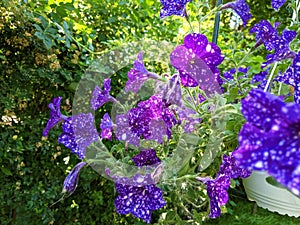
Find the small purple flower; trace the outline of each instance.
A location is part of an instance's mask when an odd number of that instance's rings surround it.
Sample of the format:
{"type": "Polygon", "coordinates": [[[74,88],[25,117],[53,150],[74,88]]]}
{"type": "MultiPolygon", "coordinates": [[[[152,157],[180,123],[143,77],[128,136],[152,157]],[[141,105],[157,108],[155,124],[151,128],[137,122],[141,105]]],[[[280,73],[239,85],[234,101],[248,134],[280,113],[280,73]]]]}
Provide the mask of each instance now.
{"type": "Polygon", "coordinates": [[[48,136],[49,131],[55,126],[61,122],[62,122],[67,119],[67,116],[61,114],[60,109],[60,105],[62,97],[57,97],[52,100],[52,102],[48,106],[50,109],[50,119],[49,119],[45,128],[43,131],[43,136],[48,136]]]}
{"type": "Polygon", "coordinates": [[[234,79],[233,75],[236,73],[236,68],[233,68],[223,73],[223,77],[227,80],[229,81],[234,79]]]}
{"type": "Polygon", "coordinates": [[[130,128],[128,114],[121,114],[116,116],[116,134],[115,132],[116,138],[117,140],[124,141],[135,146],[139,146],[140,142],[140,138],[137,133],[133,132],[130,128]]]}
{"type": "Polygon", "coordinates": [[[168,127],[166,122],[161,118],[158,119],[152,119],[149,123],[149,136],[145,137],[148,140],[153,140],[157,142],[162,144],[164,139],[162,138],[167,135],[169,139],[171,136],[171,129],[168,127]]]}
{"type": "Polygon", "coordinates": [[[222,163],[218,172],[218,175],[216,176],[223,174],[231,178],[235,179],[239,177],[244,178],[246,178],[251,175],[251,171],[248,170],[240,167],[236,164],[236,161],[234,157],[232,156],[223,155],[223,158],[222,163]]]}
{"type": "MultiPolygon", "coordinates": [[[[163,198],[162,194],[162,190],[155,186],[155,181],[152,176],[152,174],[148,174],[144,175],[138,174],[135,175],[131,178],[124,177],[120,177],[116,175],[110,176],[110,169],[106,168],[106,174],[114,180],[116,189],[119,194],[115,201],[115,206],[118,213],[123,214],[127,214],[131,213],[134,217],[140,218],[150,224],[151,218],[151,211],[164,207],[166,203],[163,198]]],[[[145,159],[143,155],[148,158],[148,157],[153,155],[152,151],[148,149],[146,153],[144,152],[134,159],[138,161],[138,164],[142,166],[147,165],[142,163],[149,163],[145,159]]]]}
{"type": "Polygon", "coordinates": [[[210,211],[209,218],[216,218],[220,216],[221,212],[220,207],[225,205],[228,201],[228,195],[227,191],[230,186],[230,180],[240,177],[244,178],[248,177],[252,173],[248,170],[242,168],[237,165],[234,157],[224,155],[223,158],[222,163],[215,179],[211,179],[206,177],[196,177],[197,180],[206,184],[207,192],[208,196],[210,199],[210,211]]]}
{"type": "Polygon", "coordinates": [[[118,101],[109,94],[111,88],[110,84],[111,80],[109,78],[104,80],[103,90],[101,90],[97,85],[95,88],[92,95],[93,95],[91,101],[91,106],[95,111],[107,102],[114,102],[118,101]]]}
{"type": "Polygon", "coordinates": [[[297,54],[296,54],[292,64],[285,72],[286,73],[278,75],[275,79],[277,81],[285,83],[294,87],[294,99],[296,103],[300,104],[300,52],[297,54]]]}
{"type": "Polygon", "coordinates": [[[93,142],[98,141],[99,136],[94,124],[94,116],[90,113],[85,114],[81,112],[80,114],[72,116],[65,120],[62,126],[63,132],[58,139],[58,143],[61,143],[71,150],[72,153],[77,154],[80,159],[84,159],[86,152],[86,148],[93,142]]]}
{"type": "Polygon", "coordinates": [[[261,20],[260,22],[256,24],[250,29],[250,33],[256,33],[256,39],[257,43],[256,46],[258,46],[263,43],[266,49],[266,50],[270,51],[275,48],[275,42],[277,42],[279,40],[278,33],[276,29],[279,25],[281,23],[276,22],[273,27],[269,22],[265,20],[261,20]]]}
{"type": "Polygon", "coordinates": [[[161,19],[172,15],[177,15],[183,17],[187,17],[186,10],[186,4],[192,0],[161,0],[161,3],[163,7],[160,12],[160,17],[161,19]]]}
{"type": "Polygon", "coordinates": [[[165,206],[166,204],[165,200],[163,199],[162,190],[153,184],[148,185],[139,187],[140,186],[133,186],[115,183],[116,189],[119,194],[115,201],[115,205],[116,209],[119,214],[128,214],[130,213],[134,216],[143,220],[149,224],[151,220],[151,211],[157,210],[165,206]]]}
{"type": "Polygon", "coordinates": [[[225,205],[228,201],[228,195],[227,190],[229,189],[230,185],[230,177],[224,174],[221,174],[214,179],[206,178],[196,178],[201,182],[203,182],[206,186],[208,196],[210,200],[210,210],[209,217],[212,218],[216,218],[220,216],[221,212],[220,207],[225,205]]]}
{"type": "Polygon", "coordinates": [[[282,34],[279,38],[274,41],[274,48],[275,50],[273,54],[269,54],[266,56],[266,60],[268,60],[262,64],[262,68],[274,62],[283,60],[289,58],[294,58],[296,54],[296,53],[291,50],[289,46],[291,41],[295,38],[297,34],[296,31],[284,30],[282,34]]]}
{"type": "Polygon", "coordinates": [[[158,79],[160,77],[159,76],[146,70],[146,69],[143,62],[143,52],[140,52],[138,55],[137,59],[134,63],[134,68],[131,69],[128,73],[128,81],[126,82],[126,86],[125,88],[126,92],[131,91],[135,93],[137,93],[139,89],[140,89],[144,82],[150,78],[154,79],[158,79]]]}
{"type": "Polygon", "coordinates": [[[139,102],[137,107],[130,109],[127,114],[123,114],[122,118],[118,115],[116,122],[117,127],[116,136],[118,140],[128,141],[132,145],[139,146],[139,139],[142,138],[149,140],[155,140],[162,144],[162,138],[164,134],[170,137],[170,129],[176,121],[175,117],[170,110],[163,105],[162,100],[159,96],[153,95],[148,100],[139,102]]]}
{"type": "Polygon", "coordinates": [[[74,192],[77,186],[79,178],[79,173],[82,168],[88,163],[85,162],[81,162],[77,164],[67,176],[64,181],[63,188],[63,193],[68,192],[71,194],[74,192]]]}
{"type": "MultiPolygon", "coordinates": [[[[257,87],[259,89],[264,90],[266,85],[267,85],[267,76],[269,73],[269,71],[271,67],[269,67],[264,71],[262,71],[257,74],[255,74],[252,78],[251,83],[256,83],[260,82],[257,87]]],[[[267,91],[269,88],[268,86],[267,91]]]]}
{"type": "Polygon", "coordinates": [[[272,6],[276,11],[280,9],[279,8],[287,1],[285,0],[272,0],[271,6],[272,4],[272,6]]]}
{"type": "Polygon", "coordinates": [[[157,164],[161,162],[161,160],[157,157],[156,152],[154,149],[144,149],[137,155],[132,158],[133,161],[135,165],[140,167],[141,166],[153,165],[157,164]]]}
{"type": "Polygon", "coordinates": [[[243,126],[239,134],[239,146],[232,154],[236,159],[237,163],[240,167],[252,170],[257,170],[266,171],[278,181],[292,191],[295,195],[300,195],[300,144],[300,106],[295,103],[285,103],[278,97],[258,89],[253,89],[246,98],[242,100],[242,113],[247,121],[243,126]]]}
{"type": "Polygon", "coordinates": [[[113,125],[112,121],[108,113],[105,113],[101,121],[100,127],[101,129],[101,138],[106,138],[110,140],[112,140],[112,137],[113,125]]]}
{"type": "Polygon", "coordinates": [[[180,75],[182,86],[194,87],[199,85],[202,90],[206,90],[210,93],[216,93],[214,92],[222,93],[221,89],[218,83],[219,71],[217,67],[223,60],[224,58],[219,47],[213,43],[209,43],[207,38],[204,34],[193,33],[188,35],[184,39],[184,44],[176,47],[170,55],[170,59],[172,66],[178,70],[180,75]]]}
{"type": "Polygon", "coordinates": [[[229,2],[225,4],[221,7],[221,10],[229,8],[233,9],[241,18],[243,22],[243,23],[245,27],[247,23],[251,18],[252,16],[250,12],[250,8],[248,4],[244,1],[246,0],[237,0],[233,2],[229,2]]]}
{"type": "MultiPolygon", "coordinates": [[[[234,76],[232,75],[236,74],[237,70],[236,72],[236,68],[233,68],[223,73],[223,77],[228,81],[230,81],[234,79],[234,76]]],[[[249,72],[250,67],[242,68],[244,67],[239,67],[238,69],[238,73],[239,72],[243,74],[243,76],[239,76],[239,79],[243,78],[241,77],[246,77],[248,70],[249,72]]],[[[225,83],[227,82],[222,80],[221,84],[225,83]]]]}

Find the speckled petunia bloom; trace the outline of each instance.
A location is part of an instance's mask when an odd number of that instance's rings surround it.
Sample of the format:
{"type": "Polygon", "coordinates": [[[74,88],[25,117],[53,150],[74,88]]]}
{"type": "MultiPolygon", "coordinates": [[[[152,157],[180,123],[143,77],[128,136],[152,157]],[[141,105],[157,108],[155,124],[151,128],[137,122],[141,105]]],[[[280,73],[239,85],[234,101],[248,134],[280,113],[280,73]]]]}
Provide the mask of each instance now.
{"type": "Polygon", "coordinates": [[[72,116],[65,120],[62,126],[63,132],[58,139],[58,143],[62,143],[81,159],[85,157],[86,152],[86,148],[93,142],[98,141],[99,136],[94,123],[94,116],[90,113],[85,114],[81,112],[80,114],[72,116]]]}
{"type": "MultiPolygon", "coordinates": [[[[237,73],[237,72],[236,68],[233,68],[223,73],[223,77],[228,81],[234,80],[234,76],[233,75],[237,73]]],[[[242,77],[246,77],[248,72],[250,68],[251,67],[245,67],[247,68],[241,67],[239,67],[238,70],[238,72],[243,74],[243,75],[238,77],[240,80],[242,77]]],[[[221,83],[227,83],[223,79],[221,83]]]]}
{"type": "Polygon", "coordinates": [[[222,163],[220,166],[217,177],[223,174],[227,176],[232,179],[235,179],[239,177],[244,178],[246,178],[250,176],[251,175],[251,171],[248,170],[243,168],[239,167],[236,162],[236,159],[232,156],[223,155],[222,163]]]}
{"type": "Polygon", "coordinates": [[[60,107],[61,102],[62,98],[63,97],[57,97],[52,100],[52,101],[48,106],[50,109],[50,119],[49,119],[45,128],[43,131],[43,136],[48,136],[48,134],[50,130],[51,129],[61,122],[62,122],[68,118],[67,116],[61,114],[60,107]]]}
{"type": "MultiPolygon", "coordinates": [[[[258,89],[260,89],[264,90],[266,85],[267,85],[267,78],[269,77],[267,77],[270,71],[271,67],[267,68],[266,70],[262,71],[257,74],[255,74],[252,78],[251,83],[260,83],[257,86],[258,89]]],[[[269,90],[269,87],[266,89],[269,90]]]]}
{"type": "Polygon", "coordinates": [[[127,142],[135,146],[139,146],[140,144],[140,138],[137,133],[136,133],[130,129],[128,114],[121,114],[116,116],[116,129],[115,133],[116,137],[117,140],[127,142]]]}
{"type": "Polygon", "coordinates": [[[199,85],[201,89],[207,92],[207,94],[211,94],[216,92],[220,93],[222,92],[218,81],[220,75],[217,66],[223,61],[224,57],[221,53],[220,48],[214,43],[210,43],[205,35],[197,33],[193,33],[188,35],[184,38],[184,44],[176,47],[173,51],[170,56],[170,61],[173,67],[179,71],[180,76],[182,85],[189,87],[194,87],[199,85]]]}
{"type": "Polygon", "coordinates": [[[157,210],[165,206],[166,204],[165,200],[163,199],[162,190],[153,184],[148,185],[139,187],[140,186],[133,186],[115,183],[116,189],[119,194],[114,203],[117,211],[120,214],[127,214],[131,213],[134,216],[143,220],[149,224],[151,220],[151,211],[157,210]]]}
{"type": "Polygon", "coordinates": [[[164,140],[161,138],[165,135],[170,136],[170,129],[176,121],[175,117],[170,110],[163,105],[161,97],[154,95],[147,100],[139,102],[137,107],[130,109],[127,114],[118,115],[116,119],[116,123],[117,127],[116,134],[117,139],[120,140],[126,141],[136,146],[139,146],[140,138],[143,138],[149,140],[154,140],[160,143],[164,140]]]}
{"type": "Polygon", "coordinates": [[[67,176],[64,181],[63,187],[63,191],[61,192],[69,192],[71,195],[74,192],[77,186],[79,178],[79,173],[82,168],[88,163],[85,162],[81,162],[77,164],[67,176]]]}
{"type": "Polygon", "coordinates": [[[266,50],[270,51],[275,48],[275,44],[279,39],[277,28],[278,27],[280,23],[276,22],[273,27],[269,22],[265,20],[261,20],[260,22],[256,24],[250,29],[250,33],[256,33],[256,42],[257,40],[256,46],[258,46],[263,43],[266,49],[266,50]]]}
{"type": "Polygon", "coordinates": [[[176,15],[183,17],[187,17],[186,10],[186,4],[192,0],[162,0],[160,1],[163,7],[162,8],[160,12],[160,18],[169,17],[167,16],[176,15]]]}
{"type": "Polygon", "coordinates": [[[102,119],[100,124],[101,134],[101,138],[105,138],[111,140],[112,140],[112,137],[113,125],[112,121],[108,113],[105,113],[102,119]]]}
{"type": "Polygon", "coordinates": [[[140,153],[132,158],[133,161],[136,166],[143,166],[150,165],[154,165],[161,162],[161,160],[157,157],[156,152],[154,149],[143,149],[140,153]]]}
{"type": "Polygon", "coordinates": [[[109,93],[111,89],[110,83],[111,81],[109,78],[104,80],[103,89],[103,90],[98,87],[100,86],[96,86],[93,92],[91,102],[90,102],[92,109],[96,110],[106,103],[109,102],[117,102],[117,100],[113,97],[109,93]]]}
{"type": "Polygon", "coordinates": [[[274,53],[270,54],[269,53],[266,57],[267,62],[262,63],[262,68],[272,63],[278,61],[276,62],[289,58],[294,58],[296,54],[295,52],[290,49],[290,42],[295,38],[297,34],[296,31],[288,30],[283,30],[282,34],[274,43],[274,53]]]}
{"type": "MultiPolygon", "coordinates": [[[[137,174],[130,178],[125,177],[121,177],[114,175],[110,177],[113,179],[114,180],[116,189],[119,194],[115,201],[115,206],[118,213],[123,214],[130,214],[147,222],[150,223],[151,219],[151,211],[160,209],[166,205],[164,198],[163,200],[162,190],[155,185],[155,177],[152,177],[152,174],[140,175],[142,174],[137,174]]],[[[160,159],[156,155],[155,151],[152,149],[145,149],[138,155],[133,158],[134,163],[138,166],[154,165],[160,163],[160,159]]],[[[106,174],[110,176],[110,170],[106,168],[106,174]]]]}
{"type": "Polygon", "coordinates": [[[239,147],[231,154],[236,158],[237,164],[241,167],[253,170],[267,171],[272,176],[280,183],[284,185],[296,195],[300,195],[300,144],[300,106],[295,103],[285,103],[278,97],[258,89],[253,89],[246,98],[242,100],[242,113],[247,121],[243,126],[239,134],[239,147]]]}
{"type": "Polygon", "coordinates": [[[234,157],[230,155],[231,156],[223,155],[222,163],[215,179],[204,177],[197,177],[196,179],[206,185],[207,193],[210,200],[210,209],[209,218],[216,218],[220,216],[221,212],[220,207],[225,205],[228,201],[228,195],[227,191],[230,186],[230,180],[240,177],[243,178],[249,177],[251,173],[249,170],[242,168],[237,165],[234,157]]]}
{"type": "Polygon", "coordinates": [[[160,77],[159,76],[153,73],[148,71],[145,67],[143,61],[143,52],[140,52],[138,55],[137,59],[134,63],[134,68],[131,69],[128,73],[128,81],[126,82],[126,86],[125,88],[126,92],[131,91],[135,93],[140,89],[144,82],[150,78],[154,79],[158,79],[160,77]]]}
{"type": "Polygon", "coordinates": [[[280,10],[278,9],[287,1],[285,0],[272,0],[272,4],[271,2],[272,7],[276,10],[280,10]]]}
{"type": "Polygon", "coordinates": [[[250,8],[248,4],[244,1],[246,0],[237,0],[233,2],[229,2],[225,4],[221,7],[221,10],[229,8],[233,9],[240,17],[242,19],[244,26],[246,26],[248,21],[250,20],[252,16],[250,12],[250,8]]]}
{"type": "Polygon", "coordinates": [[[297,54],[296,54],[292,64],[285,72],[284,74],[281,74],[276,77],[275,80],[278,81],[285,83],[294,87],[294,99],[296,103],[300,104],[300,52],[297,54]]]}
{"type": "Polygon", "coordinates": [[[221,211],[220,207],[225,205],[228,201],[228,195],[227,190],[229,189],[230,185],[230,177],[224,174],[221,174],[214,179],[206,178],[196,178],[201,182],[202,182],[206,185],[207,193],[208,196],[210,200],[210,210],[209,217],[212,218],[216,218],[220,216],[221,215],[221,211]]]}

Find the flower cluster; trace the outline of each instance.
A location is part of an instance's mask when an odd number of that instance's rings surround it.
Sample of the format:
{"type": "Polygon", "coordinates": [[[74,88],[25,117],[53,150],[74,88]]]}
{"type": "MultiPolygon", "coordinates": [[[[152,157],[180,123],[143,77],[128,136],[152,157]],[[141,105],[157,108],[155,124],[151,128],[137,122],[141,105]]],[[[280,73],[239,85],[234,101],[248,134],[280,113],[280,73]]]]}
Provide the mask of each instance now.
{"type": "MultiPolygon", "coordinates": [[[[155,179],[151,174],[147,174],[143,177],[140,173],[131,178],[133,179],[125,178],[121,178],[117,176],[113,176],[115,183],[116,189],[119,194],[115,200],[115,204],[117,212],[121,214],[128,214],[130,213],[136,217],[142,219],[148,223],[150,223],[151,219],[151,211],[160,209],[166,205],[166,203],[163,198],[162,190],[155,185],[155,179]]],[[[137,155],[132,158],[136,166],[153,166],[158,164],[162,161],[156,156],[155,150],[151,149],[144,149],[137,155]]]]}
{"type": "Polygon", "coordinates": [[[229,197],[227,191],[230,186],[230,180],[235,179],[240,177],[243,178],[247,178],[251,173],[249,170],[241,168],[237,165],[235,158],[232,156],[223,155],[223,161],[221,165],[217,174],[216,178],[214,179],[199,177],[195,178],[200,181],[206,184],[208,197],[210,198],[210,211],[209,218],[216,218],[220,216],[221,212],[220,207],[225,205],[228,201],[229,197]]]}
{"type": "Polygon", "coordinates": [[[267,171],[271,175],[279,182],[289,188],[295,195],[300,195],[300,176],[299,172],[300,164],[299,165],[300,154],[299,150],[300,144],[300,138],[299,134],[300,130],[300,106],[295,103],[286,104],[278,97],[272,95],[261,90],[257,89],[251,91],[247,97],[242,102],[242,112],[247,121],[240,132],[239,137],[240,146],[232,153],[240,166],[253,170],[258,170],[267,171]]]}
{"type": "MultiPolygon", "coordinates": [[[[114,181],[118,195],[114,203],[118,214],[130,214],[148,223],[151,222],[152,211],[164,208],[167,204],[163,197],[168,189],[163,181],[168,179],[176,182],[178,169],[173,165],[187,167],[194,162],[193,167],[189,168],[192,173],[187,175],[181,172],[179,179],[186,176],[196,182],[201,188],[205,187],[210,206],[209,218],[218,218],[221,214],[221,207],[227,204],[229,197],[227,192],[230,187],[232,179],[245,178],[249,176],[252,170],[266,171],[295,194],[300,196],[300,60],[300,53],[293,50],[290,45],[297,35],[296,31],[285,29],[280,33],[278,29],[280,24],[276,22],[273,26],[268,20],[261,20],[250,29],[250,34],[255,34],[254,51],[263,46],[268,53],[265,60],[259,67],[260,72],[254,72],[244,59],[233,68],[229,65],[224,65],[226,58],[217,44],[209,41],[206,35],[192,31],[184,37],[183,43],[174,48],[170,55],[171,70],[166,74],[160,75],[147,70],[143,58],[144,52],[140,52],[128,73],[128,78],[124,88],[128,96],[136,96],[150,80],[154,82],[152,94],[142,100],[122,105],[118,97],[111,94],[111,78],[104,79],[102,90],[96,83],[91,93],[88,112],[70,116],[62,115],[60,109],[61,97],[54,98],[50,105],[50,118],[42,134],[46,137],[52,128],[62,122],[62,133],[58,138],[58,143],[62,144],[81,160],[66,177],[63,186],[63,192],[73,193],[78,183],[79,173],[83,166],[106,162],[118,162],[114,164],[101,165],[103,175],[114,181]],[[195,168],[201,166],[202,160],[199,156],[215,154],[212,149],[203,150],[199,140],[206,144],[208,133],[215,135],[216,130],[222,134],[235,132],[226,130],[227,121],[239,123],[241,128],[235,137],[239,142],[226,147],[216,146],[224,152],[215,155],[222,156],[219,172],[204,177],[202,171],[196,172],[195,168]],[[97,154],[88,154],[89,149],[100,143],[104,146],[105,141],[120,145],[127,157],[113,161],[115,156],[108,149],[101,151],[95,147],[97,154]],[[275,90],[280,95],[282,85],[293,88],[294,102],[287,103],[273,93],[279,82],[280,88],[275,90]],[[92,111],[100,111],[108,101],[119,107],[114,113],[101,113],[102,117],[96,119],[92,111]],[[222,117],[225,113],[214,106],[233,109],[234,113],[244,117],[246,122],[232,120],[231,110],[226,116],[222,117]],[[239,88],[235,93],[242,95],[241,110],[237,110],[241,103],[229,97],[231,91],[228,84],[239,88]],[[126,159],[130,165],[130,169],[115,172],[119,162],[126,159]],[[276,72],[276,68],[279,63],[289,64],[285,72],[276,72]],[[184,154],[190,142],[196,143],[191,154],[184,154]],[[187,140],[179,140],[182,134],[187,135],[187,140]],[[220,100],[217,105],[212,105],[216,100],[220,100]],[[100,126],[94,123],[101,119],[100,126]],[[97,159],[90,159],[88,155],[92,155],[97,159]],[[169,165],[168,157],[173,157],[169,165]],[[106,156],[101,159],[101,153],[106,156]],[[170,71],[176,71],[172,75],[170,71]],[[222,74],[221,66],[224,70],[222,74]]],[[[160,12],[160,18],[176,15],[188,20],[191,27],[186,6],[195,2],[188,0],[161,0],[162,8],[160,12]]],[[[245,0],[236,0],[217,7],[218,12],[231,8],[242,19],[245,30],[251,19],[250,7],[245,0]]],[[[275,10],[279,9],[286,1],[273,0],[271,5],[275,10]]]]}

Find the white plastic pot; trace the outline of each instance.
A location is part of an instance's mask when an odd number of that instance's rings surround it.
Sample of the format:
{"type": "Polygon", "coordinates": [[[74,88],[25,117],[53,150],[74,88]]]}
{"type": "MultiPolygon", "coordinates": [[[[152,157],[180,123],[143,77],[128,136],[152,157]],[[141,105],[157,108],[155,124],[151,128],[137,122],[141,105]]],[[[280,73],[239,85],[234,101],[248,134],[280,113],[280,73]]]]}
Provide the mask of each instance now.
{"type": "Polygon", "coordinates": [[[269,210],[270,211],[279,213],[279,214],[298,217],[300,216],[300,198],[290,192],[284,188],[275,186],[267,182],[266,178],[270,176],[265,172],[257,171],[253,171],[250,177],[243,179],[243,183],[247,196],[250,201],[255,201],[258,206],[269,210]]]}

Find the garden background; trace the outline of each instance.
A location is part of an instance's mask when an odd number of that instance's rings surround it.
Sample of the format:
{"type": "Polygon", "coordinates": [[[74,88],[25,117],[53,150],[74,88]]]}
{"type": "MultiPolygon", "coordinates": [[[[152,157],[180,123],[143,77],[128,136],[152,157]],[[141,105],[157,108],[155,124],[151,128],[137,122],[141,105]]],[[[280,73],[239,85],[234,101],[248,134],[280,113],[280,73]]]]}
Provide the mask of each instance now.
{"type": "MultiPolygon", "coordinates": [[[[24,225],[55,224],[82,225],[87,224],[146,224],[129,215],[123,216],[116,213],[114,206],[115,192],[114,183],[103,178],[89,167],[81,172],[79,185],[73,195],[54,204],[61,197],[62,183],[68,172],[76,163],[76,155],[69,155],[69,150],[57,143],[58,129],[53,130],[47,138],[41,136],[49,116],[48,104],[53,97],[63,96],[62,111],[71,114],[72,99],[78,83],[93,60],[104,53],[130,42],[145,40],[166,41],[180,45],[189,28],[183,18],[174,16],[161,20],[159,14],[161,7],[159,0],[83,0],[43,0],[39,1],[23,0],[1,0],[0,5],[0,110],[1,114],[0,127],[0,223],[24,225]]],[[[253,16],[247,27],[239,26],[231,28],[233,12],[222,12],[218,44],[223,54],[238,56],[239,52],[251,47],[249,43],[255,43],[254,36],[249,34],[249,27],[263,19],[280,22],[282,29],[291,22],[286,18],[291,18],[292,12],[287,5],[276,12],[272,9],[269,0],[248,1],[253,16]],[[261,8],[261,4],[270,6],[261,8]]],[[[232,192],[227,212],[218,219],[202,222],[207,224],[300,224],[300,220],[279,215],[259,208],[253,213],[253,204],[232,192]]],[[[112,95],[124,87],[129,67],[117,72],[112,78],[112,95]]],[[[178,208],[174,205],[170,206],[165,221],[159,224],[190,224],[176,217],[178,208]]],[[[265,58],[254,54],[246,60],[253,71],[259,71],[259,65],[265,58]]],[[[213,28],[214,14],[202,26],[202,31],[211,40],[213,28]]],[[[153,221],[157,221],[162,209],[153,214],[153,221]]],[[[211,6],[217,3],[212,0],[202,2],[211,6]]],[[[193,213],[201,222],[202,214],[193,213]]],[[[238,95],[237,89],[231,90],[238,95]]],[[[230,62],[225,67],[231,68],[230,62]]],[[[239,191],[243,191],[240,186],[239,191]]]]}

